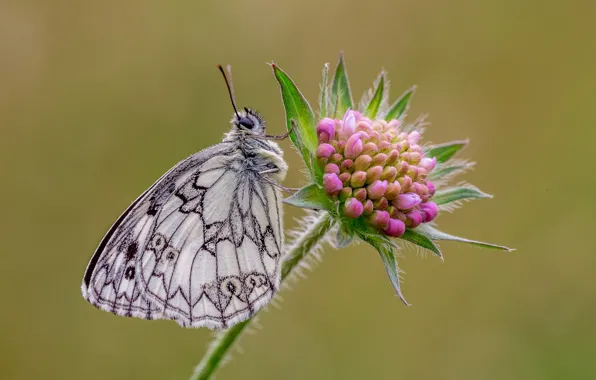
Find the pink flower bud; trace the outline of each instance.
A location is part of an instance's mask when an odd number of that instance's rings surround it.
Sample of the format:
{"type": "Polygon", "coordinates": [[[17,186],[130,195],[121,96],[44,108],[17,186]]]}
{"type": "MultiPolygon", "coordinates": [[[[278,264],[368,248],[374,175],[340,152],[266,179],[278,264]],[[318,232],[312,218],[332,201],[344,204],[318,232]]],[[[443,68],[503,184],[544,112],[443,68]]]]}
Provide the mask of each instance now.
{"type": "Polygon", "coordinates": [[[402,161],[395,167],[398,169],[398,173],[401,175],[405,174],[408,170],[409,169],[409,165],[406,161],[402,161]]]}
{"type": "Polygon", "coordinates": [[[352,174],[350,185],[354,188],[359,188],[364,186],[367,176],[366,172],[362,171],[357,171],[352,174]]]}
{"type": "Polygon", "coordinates": [[[406,192],[409,190],[412,183],[412,179],[409,176],[405,175],[406,176],[400,177],[397,179],[401,186],[401,190],[402,192],[406,192]]]}
{"type": "Polygon", "coordinates": [[[340,154],[336,153],[331,156],[330,161],[331,162],[339,165],[342,161],[343,160],[343,156],[340,154]]]}
{"type": "Polygon", "coordinates": [[[379,150],[376,144],[372,142],[367,142],[363,147],[363,153],[370,154],[378,151],[379,150]]]}
{"type": "Polygon", "coordinates": [[[373,201],[373,203],[374,209],[379,210],[386,210],[388,207],[388,200],[384,197],[382,197],[378,199],[373,201]]]}
{"type": "Polygon", "coordinates": [[[417,144],[419,141],[421,136],[419,132],[417,131],[411,131],[408,136],[408,140],[410,144],[417,144]]]}
{"type": "Polygon", "coordinates": [[[390,214],[386,211],[382,211],[376,210],[378,211],[373,211],[369,219],[370,223],[374,226],[384,230],[389,227],[390,214]]]}
{"type": "Polygon", "coordinates": [[[378,143],[380,140],[381,142],[381,136],[378,131],[373,131],[369,133],[369,140],[375,143],[378,143]]]}
{"type": "Polygon", "coordinates": [[[339,198],[341,201],[345,201],[352,196],[352,192],[353,192],[352,188],[348,187],[344,187],[340,192],[339,194],[339,198]]]}
{"type": "Polygon", "coordinates": [[[397,198],[400,193],[401,189],[401,185],[396,181],[393,182],[388,184],[388,188],[385,194],[385,197],[389,200],[393,200],[397,198]]]}
{"type": "Polygon", "coordinates": [[[389,127],[395,128],[399,128],[401,124],[401,122],[400,121],[396,119],[393,119],[389,121],[388,126],[389,127]]]}
{"type": "Polygon", "coordinates": [[[388,187],[388,181],[383,181],[377,180],[367,187],[367,193],[369,198],[373,200],[378,199],[383,196],[388,187]]]}
{"type": "Polygon", "coordinates": [[[339,178],[342,183],[343,186],[349,186],[349,183],[351,178],[351,174],[347,172],[346,172],[339,174],[339,178]]]}
{"type": "Polygon", "coordinates": [[[351,171],[353,168],[353,162],[351,159],[347,159],[343,161],[340,166],[341,171],[351,171]]]}
{"type": "Polygon", "coordinates": [[[391,143],[387,141],[380,141],[377,145],[379,150],[386,150],[391,149],[391,143]]]}
{"type": "Polygon", "coordinates": [[[406,174],[413,180],[411,181],[416,181],[418,177],[419,173],[419,169],[418,167],[413,165],[409,165],[408,170],[406,174]]]}
{"type": "Polygon", "coordinates": [[[344,205],[344,211],[345,215],[351,218],[358,218],[363,213],[364,209],[364,207],[361,202],[354,198],[351,198],[347,199],[344,205]]]}
{"type": "Polygon", "coordinates": [[[358,170],[365,170],[369,168],[372,162],[372,158],[368,155],[361,155],[355,159],[355,169],[358,170]]]}
{"type": "Polygon", "coordinates": [[[396,207],[392,206],[388,206],[386,210],[390,215],[391,218],[396,219],[397,219],[399,212],[396,207]]]}
{"type": "Polygon", "coordinates": [[[367,192],[366,189],[362,188],[356,189],[353,193],[354,198],[358,199],[360,202],[364,202],[365,201],[367,196],[367,192]]]}
{"type": "Polygon", "coordinates": [[[333,163],[330,163],[326,165],[324,171],[326,173],[334,173],[338,175],[339,175],[340,171],[339,166],[333,163]]]}
{"type": "Polygon", "coordinates": [[[323,176],[323,178],[324,188],[327,193],[331,195],[336,195],[343,187],[342,183],[337,174],[333,173],[328,173],[323,176]]]}
{"type": "Polygon", "coordinates": [[[410,154],[410,162],[413,164],[418,164],[420,161],[422,157],[422,156],[419,152],[411,151],[410,154]]]}
{"type": "Polygon", "coordinates": [[[436,190],[434,184],[432,182],[428,181],[427,181],[426,185],[428,189],[430,195],[432,196],[434,195],[436,190]]]}
{"type": "Polygon", "coordinates": [[[399,157],[399,153],[398,150],[394,149],[392,150],[391,150],[387,156],[387,160],[386,164],[389,165],[395,165],[399,157]]]}
{"type": "Polygon", "coordinates": [[[433,202],[425,202],[427,203],[423,203],[419,206],[422,212],[423,211],[426,215],[425,222],[429,222],[435,219],[438,213],[438,206],[433,202]]]}
{"type": "Polygon", "coordinates": [[[333,139],[335,135],[335,121],[329,118],[323,118],[319,123],[317,127],[317,133],[320,142],[327,142],[333,139]]]}
{"type": "Polygon", "coordinates": [[[420,225],[420,224],[424,222],[426,216],[420,211],[416,210],[412,210],[406,214],[407,219],[405,225],[410,228],[414,228],[420,225]]]}
{"type": "Polygon", "coordinates": [[[350,136],[346,143],[344,154],[347,158],[355,158],[362,153],[363,149],[363,145],[362,138],[368,138],[368,135],[364,132],[357,132],[350,136]]]}
{"type": "Polygon", "coordinates": [[[373,132],[373,131],[370,124],[366,121],[362,120],[357,122],[356,130],[365,132],[369,134],[373,132]]]}
{"type": "Polygon", "coordinates": [[[373,165],[377,165],[384,166],[387,160],[387,155],[383,153],[380,153],[373,157],[372,163],[373,165]]]}
{"type": "Polygon", "coordinates": [[[419,164],[422,168],[423,168],[428,172],[429,172],[435,168],[437,162],[436,157],[431,158],[425,157],[423,158],[422,158],[419,164]]]}
{"type": "Polygon", "coordinates": [[[316,154],[318,158],[329,158],[334,152],[335,154],[335,148],[331,145],[327,143],[323,143],[318,146],[316,154]]]}
{"type": "Polygon", "coordinates": [[[370,200],[366,200],[364,204],[364,209],[363,214],[365,215],[369,215],[373,212],[374,206],[373,207],[373,202],[369,199],[370,200]]]}
{"type": "Polygon", "coordinates": [[[405,232],[406,227],[404,223],[400,220],[391,218],[389,221],[388,226],[385,230],[385,233],[390,236],[394,237],[398,237],[402,236],[405,232]]]}
{"type": "Polygon", "coordinates": [[[345,138],[348,138],[354,134],[356,125],[356,118],[354,112],[349,109],[348,109],[344,115],[343,124],[340,135],[345,138]]]}
{"type": "Polygon", "coordinates": [[[417,205],[421,203],[421,199],[419,195],[414,193],[407,193],[403,194],[399,194],[394,203],[397,208],[401,210],[406,210],[411,209],[417,205]]]}
{"type": "Polygon", "coordinates": [[[381,176],[381,180],[386,180],[390,182],[393,182],[395,179],[397,175],[397,170],[396,168],[392,166],[387,166],[389,167],[385,167],[381,176]]]}
{"type": "Polygon", "coordinates": [[[380,166],[373,166],[366,171],[367,175],[366,183],[369,184],[373,183],[374,181],[379,180],[382,174],[383,168],[380,166]]]}

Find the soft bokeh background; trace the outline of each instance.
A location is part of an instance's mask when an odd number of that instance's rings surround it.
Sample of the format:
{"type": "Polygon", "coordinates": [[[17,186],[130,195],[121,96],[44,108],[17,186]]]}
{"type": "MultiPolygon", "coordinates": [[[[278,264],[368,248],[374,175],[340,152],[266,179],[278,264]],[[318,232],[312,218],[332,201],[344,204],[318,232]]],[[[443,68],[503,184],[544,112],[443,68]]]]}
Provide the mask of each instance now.
{"type": "MultiPolygon", "coordinates": [[[[462,177],[497,197],[470,203],[454,214],[443,215],[438,222],[448,232],[516,247],[514,254],[483,250],[451,243],[442,244],[446,260],[406,251],[400,263],[405,272],[404,292],[414,306],[406,309],[394,295],[375,251],[363,245],[340,251],[326,250],[323,264],[285,295],[283,307],[262,314],[263,331],[242,340],[243,351],[217,375],[223,379],[596,379],[596,256],[593,246],[595,174],[592,145],[596,142],[594,100],[596,85],[596,4],[589,1],[327,1],[227,1],[55,0],[51,1],[1,0],[0,5],[0,95],[1,247],[0,379],[186,379],[202,355],[212,334],[206,330],[184,330],[174,323],[121,318],[94,309],[81,298],[79,286],[87,262],[107,228],[134,198],[177,161],[220,140],[232,112],[216,63],[232,63],[238,103],[258,108],[268,119],[271,133],[282,133],[284,116],[278,87],[266,62],[277,61],[293,78],[315,106],[323,62],[335,64],[339,50],[344,50],[354,92],[360,96],[382,67],[389,71],[394,97],[413,84],[419,85],[410,114],[431,113],[426,139],[436,142],[469,137],[473,143],[462,155],[479,162],[476,170],[462,177]]],[[[299,161],[287,141],[283,141],[292,170],[286,186],[300,185],[299,161]]],[[[300,212],[288,208],[287,228],[300,212]]]]}

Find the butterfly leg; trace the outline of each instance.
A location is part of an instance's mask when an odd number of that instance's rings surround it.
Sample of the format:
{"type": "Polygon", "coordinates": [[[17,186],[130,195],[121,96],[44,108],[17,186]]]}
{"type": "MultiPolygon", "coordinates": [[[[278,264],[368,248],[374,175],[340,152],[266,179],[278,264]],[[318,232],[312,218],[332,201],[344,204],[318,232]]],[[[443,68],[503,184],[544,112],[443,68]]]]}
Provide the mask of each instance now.
{"type": "Polygon", "coordinates": [[[291,127],[288,131],[287,133],[280,135],[272,135],[254,136],[252,137],[267,140],[282,140],[288,137],[293,132],[295,125],[296,127],[296,123],[292,118],[291,123],[291,127]]]}
{"type": "Polygon", "coordinates": [[[268,182],[270,184],[279,188],[284,191],[289,193],[293,193],[297,192],[300,188],[289,188],[282,185],[278,183],[264,175],[264,174],[268,174],[275,173],[279,171],[279,169],[275,168],[273,169],[269,169],[262,171],[258,173],[264,181],[268,182]]]}

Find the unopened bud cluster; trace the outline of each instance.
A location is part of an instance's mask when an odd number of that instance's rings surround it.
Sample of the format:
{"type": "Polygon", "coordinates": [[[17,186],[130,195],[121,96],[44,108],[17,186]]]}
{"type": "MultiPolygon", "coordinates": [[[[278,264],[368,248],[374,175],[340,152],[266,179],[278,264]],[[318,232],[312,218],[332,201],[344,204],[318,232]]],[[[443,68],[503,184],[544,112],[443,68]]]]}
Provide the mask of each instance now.
{"type": "Polygon", "coordinates": [[[435,186],[426,179],[428,174],[436,166],[436,158],[425,157],[424,152],[419,143],[420,133],[416,131],[408,132],[400,132],[400,120],[371,120],[362,116],[356,111],[348,110],[342,120],[322,119],[317,126],[318,143],[317,155],[318,163],[324,167],[324,188],[329,195],[340,199],[342,212],[348,217],[353,218],[366,217],[369,223],[383,231],[388,235],[398,237],[404,233],[406,228],[414,228],[423,223],[432,221],[437,215],[438,211],[437,205],[430,201],[435,192],[435,186]]]}

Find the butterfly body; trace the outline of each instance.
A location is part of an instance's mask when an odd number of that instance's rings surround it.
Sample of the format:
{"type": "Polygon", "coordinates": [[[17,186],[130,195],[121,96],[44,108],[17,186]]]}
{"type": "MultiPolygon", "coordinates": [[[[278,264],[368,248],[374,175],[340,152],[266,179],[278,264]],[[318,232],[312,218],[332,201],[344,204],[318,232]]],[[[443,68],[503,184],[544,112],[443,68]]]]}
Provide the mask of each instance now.
{"type": "Polygon", "coordinates": [[[194,154],[173,167],[132,203],[108,231],[89,263],[82,284],[83,297],[96,307],[119,315],[151,319],[171,319],[186,327],[227,328],[248,318],[270,301],[280,283],[280,259],[283,246],[282,199],[278,184],[286,177],[287,169],[280,146],[266,138],[264,121],[256,112],[245,108],[232,119],[232,128],[220,143],[194,154]]]}

